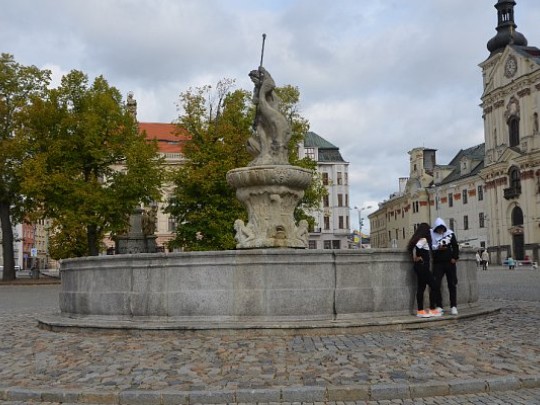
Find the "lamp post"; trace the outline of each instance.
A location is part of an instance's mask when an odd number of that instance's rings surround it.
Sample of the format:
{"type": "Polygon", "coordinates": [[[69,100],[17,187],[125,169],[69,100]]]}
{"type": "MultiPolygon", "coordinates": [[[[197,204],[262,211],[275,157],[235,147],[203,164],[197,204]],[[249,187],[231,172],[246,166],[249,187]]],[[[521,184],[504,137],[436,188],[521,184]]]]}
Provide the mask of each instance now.
{"type": "Polygon", "coordinates": [[[355,206],[355,208],[358,212],[359,230],[359,248],[362,248],[362,230],[363,224],[362,215],[362,211],[368,209],[372,208],[372,206],[363,207],[359,208],[360,207],[355,206]]]}

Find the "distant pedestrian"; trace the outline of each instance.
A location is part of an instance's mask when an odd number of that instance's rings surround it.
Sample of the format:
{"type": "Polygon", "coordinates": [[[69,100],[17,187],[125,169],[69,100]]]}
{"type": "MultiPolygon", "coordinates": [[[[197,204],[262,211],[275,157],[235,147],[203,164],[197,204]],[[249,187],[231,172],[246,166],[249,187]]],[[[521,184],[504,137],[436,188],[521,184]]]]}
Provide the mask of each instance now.
{"type": "Polygon", "coordinates": [[[481,252],[477,251],[475,256],[476,258],[477,268],[479,268],[481,264],[482,260],[481,259],[480,253],[481,252]]]}
{"type": "Polygon", "coordinates": [[[515,260],[510,256],[508,256],[507,260],[507,264],[510,271],[511,270],[515,269],[515,260]]]}
{"type": "Polygon", "coordinates": [[[485,249],[482,253],[482,257],[481,255],[482,261],[482,267],[484,271],[487,271],[489,262],[489,255],[487,251],[487,249],[485,249]]]}
{"type": "Polygon", "coordinates": [[[459,257],[459,246],[454,232],[446,226],[445,222],[440,218],[436,218],[432,232],[433,269],[435,298],[438,311],[443,311],[441,288],[442,279],[445,275],[449,292],[451,315],[458,315],[457,304],[457,268],[456,264],[459,257]]]}
{"type": "Polygon", "coordinates": [[[417,317],[426,318],[434,316],[441,316],[443,313],[435,308],[435,299],[433,287],[433,276],[430,269],[431,234],[429,224],[425,223],[420,223],[415,232],[409,241],[407,247],[408,251],[411,255],[413,263],[413,269],[416,274],[417,282],[416,298],[417,300],[417,317]],[[424,311],[424,293],[427,285],[430,287],[429,293],[430,309],[424,311]]]}

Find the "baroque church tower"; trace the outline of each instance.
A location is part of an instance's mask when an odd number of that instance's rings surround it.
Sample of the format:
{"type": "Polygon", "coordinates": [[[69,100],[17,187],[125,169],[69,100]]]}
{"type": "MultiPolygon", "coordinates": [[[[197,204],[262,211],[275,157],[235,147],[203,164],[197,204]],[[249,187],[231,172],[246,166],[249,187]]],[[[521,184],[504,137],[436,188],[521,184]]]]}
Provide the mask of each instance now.
{"type": "Polygon", "coordinates": [[[539,125],[540,103],[540,49],[529,45],[524,35],[516,31],[517,26],[514,19],[514,8],[517,3],[513,0],[499,0],[495,5],[498,21],[496,28],[497,33],[487,44],[489,55],[487,59],[480,64],[483,74],[483,90],[481,107],[483,112],[485,143],[485,166],[481,173],[485,181],[485,190],[488,209],[487,218],[489,250],[492,262],[502,262],[509,256],[519,260],[529,259],[538,262],[540,241],[540,138],[539,125]]]}

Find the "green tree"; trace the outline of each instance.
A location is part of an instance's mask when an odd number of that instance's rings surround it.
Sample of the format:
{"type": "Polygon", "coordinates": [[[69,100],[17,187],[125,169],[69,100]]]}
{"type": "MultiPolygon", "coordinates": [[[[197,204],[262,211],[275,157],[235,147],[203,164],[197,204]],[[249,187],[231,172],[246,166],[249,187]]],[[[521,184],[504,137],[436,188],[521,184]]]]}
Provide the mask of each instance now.
{"type": "MultiPolygon", "coordinates": [[[[189,250],[218,250],[233,249],[235,245],[233,224],[236,219],[248,220],[244,206],[236,198],[235,191],[226,183],[226,173],[235,168],[246,166],[252,159],[246,148],[246,143],[251,134],[251,129],[255,112],[251,102],[251,94],[244,90],[233,90],[234,81],[224,80],[218,83],[215,90],[210,86],[188,90],[180,95],[180,106],[184,109],[178,123],[192,135],[192,140],[184,146],[185,163],[177,169],[173,179],[175,193],[167,209],[178,222],[176,239],[170,243],[172,247],[182,247],[189,250]]],[[[315,170],[317,163],[309,159],[298,159],[297,145],[302,142],[310,124],[299,113],[298,105],[300,93],[296,87],[288,86],[276,89],[283,102],[282,111],[291,123],[292,135],[289,145],[290,162],[295,165],[315,170]]],[[[325,190],[319,178],[315,177],[303,200],[295,212],[296,219],[307,219],[313,225],[313,218],[306,214],[306,210],[317,209],[325,190]]]]}
{"type": "Polygon", "coordinates": [[[246,218],[246,213],[240,202],[235,199],[235,192],[226,182],[226,172],[235,168],[247,165],[251,158],[244,146],[250,133],[251,121],[247,105],[249,94],[242,90],[231,91],[233,83],[230,79],[219,82],[214,93],[211,85],[189,90],[181,94],[181,100],[185,113],[180,117],[179,124],[191,134],[191,141],[184,146],[183,152],[187,160],[173,175],[175,193],[169,205],[168,210],[178,223],[176,238],[170,243],[170,247],[181,247],[191,250],[219,250],[233,248],[235,243],[232,228],[234,221],[238,218],[246,218]]]}
{"type": "Polygon", "coordinates": [[[14,257],[14,238],[12,224],[22,221],[30,205],[30,200],[24,198],[21,192],[22,174],[21,168],[24,161],[28,156],[26,140],[21,135],[21,128],[25,128],[26,112],[30,105],[31,99],[44,93],[50,80],[50,72],[46,70],[41,70],[34,66],[24,66],[16,62],[11,54],[2,53],[0,60],[0,220],[2,233],[3,265],[3,280],[15,280],[14,257]]]}
{"type": "Polygon", "coordinates": [[[24,170],[23,191],[40,206],[35,215],[54,219],[57,227],[53,230],[64,234],[52,237],[70,244],[63,247],[62,256],[98,255],[103,235],[108,232],[114,233],[126,228],[130,214],[137,205],[159,199],[163,176],[161,168],[162,161],[158,156],[156,142],[149,142],[144,133],[139,133],[136,122],[124,105],[119,91],[100,76],[90,86],[87,76],[79,71],[73,70],[63,78],[59,88],[49,90],[45,98],[35,99],[29,113],[25,133],[32,148],[32,158],[25,162],[24,170]],[[87,240],[81,241],[81,233],[77,226],[83,229],[87,240]]]}
{"type": "Polygon", "coordinates": [[[288,145],[289,149],[289,160],[292,165],[308,169],[313,170],[314,176],[312,181],[300,203],[295,210],[294,215],[297,222],[303,219],[308,221],[310,228],[314,227],[315,219],[308,213],[319,210],[322,197],[327,194],[327,190],[322,183],[322,179],[316,170],[317,168],[317,162],[307,157],[299,159],[297,145],[302,144],[306,134],[309,130],[309,122],[300,113],[299,105],[300,101],[300,92],[298,87],[287,85],[285,86],[276,88],[276,92],[282,101],[281,107],[281,111],[289,121],[292,135],[288,145]]]}

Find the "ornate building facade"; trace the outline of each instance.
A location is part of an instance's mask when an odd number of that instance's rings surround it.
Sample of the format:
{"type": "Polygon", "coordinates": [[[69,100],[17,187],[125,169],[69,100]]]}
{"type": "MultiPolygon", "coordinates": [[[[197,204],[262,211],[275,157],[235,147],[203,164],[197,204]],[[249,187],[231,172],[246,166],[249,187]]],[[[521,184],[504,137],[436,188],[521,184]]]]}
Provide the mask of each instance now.
{"type": "Polygon", "coordinates": [[[540,49],[528,45],[527,40],[524,35],[516,31],[517,26],[514,20],[514,12],[515,0],[499,0],[495,6],[498,18],[497,33],[487,44],[490,56],[480,64],[483,76],[483,85],[482,104],[485,140],[485,166],[480,174],[485,180],[485,187],[488,210],[487,216],[489,249],[492,261],[500,262],[510,255],[519,260],[529,258],[538,261],[540,241],[540,139],[539,124],[540,104],[540,49]]]}
{"type": "Polygon", "coordinates": [[[344,160],[340,152],[339,148],[314,132],[307,132],[303,145],[299,146],[299,158],[308,157],[317,162],[317,170],[328,193],[323,199],[321,210],[309,213],[315,218],[315,228],[310,230],[309,241],[310,249],[347,249],[350,235],[350,220],[348,168],[349,163],[344,160]]]}
{"type": "Polygon", "coordinates": [[[379,210],[370,215],[373,247],[405,247],[406,241],[412,234],[418,221],[432,223],[437,216],[443,218],[456,233],[460,242],[478,248],[487,248],[492,263],[502,263],[509,255],[519,260],[539,261],[540,239],[540,137],[539,124],[540,104],[540,49],[528,45],[526,38],[516,30],[514,19],[515,0],[499,0],[495,5],[498,21],[496,28],[497,34],[486,44],[490,55],[481,65],[483,77],[483,90],[481,107],[483,112],[485,143],[459,151],[448,165],[434,165],[425,157],[432,152],[424,148],[411,150],[411,168],[405,187],[379,206],[379,210]],[[427,205],[430,209],[421,211],[427,205]],[[401,225],[401,239],[398,231],[401,225]]]}

